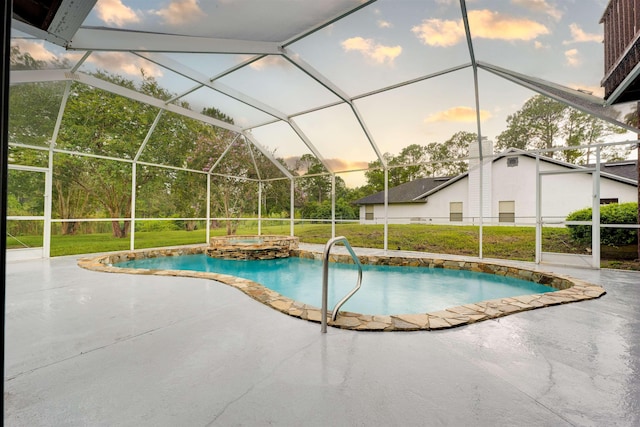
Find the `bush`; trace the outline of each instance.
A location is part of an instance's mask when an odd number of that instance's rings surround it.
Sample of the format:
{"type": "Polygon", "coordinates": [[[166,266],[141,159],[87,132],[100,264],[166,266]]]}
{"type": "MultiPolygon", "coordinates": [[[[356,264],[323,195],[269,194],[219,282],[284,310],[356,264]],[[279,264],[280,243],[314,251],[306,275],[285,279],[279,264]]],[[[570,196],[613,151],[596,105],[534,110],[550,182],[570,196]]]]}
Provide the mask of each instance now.
{"type": "MultiPolygon", "coordinates": [[[[629,203],[603,205],[600,209],[601,224],[637,224],[637,214],[638,204],[634,202],[629,203]]],[[[623,246],[637,243],[637,229],[615,228],[601,228],[601,244],[613,246],[623,246]]],[[[591,226],[587,225],[567,225],[571,236],[576,241],[582,244],[591,244],[591,226]]],[[[586,208],[570,213],[566,219],[568,221],[591,221],[592,217],[592,208],[586,208]]]]}

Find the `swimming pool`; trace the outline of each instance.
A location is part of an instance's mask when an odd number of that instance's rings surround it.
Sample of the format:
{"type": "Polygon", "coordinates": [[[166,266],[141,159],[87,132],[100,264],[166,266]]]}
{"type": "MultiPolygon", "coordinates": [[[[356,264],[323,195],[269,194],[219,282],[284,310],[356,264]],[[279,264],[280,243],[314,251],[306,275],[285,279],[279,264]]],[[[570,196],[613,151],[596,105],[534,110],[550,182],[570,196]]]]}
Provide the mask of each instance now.
{"type": "MultiPolygon", "coordinates": [[[[490,299],[467,304],[451,306],[435,311],[420,309],[416,312],[406,311],[400,314],[363,313],[341,310],[336,320],[329,320],[328,324],[333,327],[362,331],[400,331],[439,330],[496,318],[528,310],[598,298],[606,293],[602,287],[577,279],[548,272],[531,270],[526,268],[472,260],[449,259],[445,256],[431,257],[420,257],[415,255],[401,256],[397,254],[393,256],[381,255],[357,255],[363,265],[374,266],[383,265],[409,267],[422,267],[424,271],[435,270],[453,270],[454,275],[470,271],[489,273],[496,276],[506,276],[553,287],[554,291],[548,292],[490,299]]],[[[79,259],[77,263],[80,267],[95,271],[144,275],[178,276],[214,280],[235,288],[252,298],[273,309],[294,317],[320,323],[321,311],[318,305],[297,300],[270,289],[254,280],[228,274],[187,270],[168,270],[159,264],[148,268],[134,268],[115,266],[127,261],[170,257],[179,258],[186,255],[205,254],[207,246],[187,246],[179,247],[120,252],[79,259]]],[[[330,254],[331,270],[341,271],[343,265],[352,261],[349,254],[330,254]]],[[[308,250],[297,249],[292,251],[292,259],[322,260],[322,253],[308,250]]],[[[355,270],[354,279],[348,278],[344,286],[350,289],[355,283],[355,270]]],[[[394,299],[392,291],[388,289],[387,299],[394,299]]],[[[278,280],[283,283],[293,283],[293,280],[278,280]]],[[[254,309],[251,305],[247,305],[248,314],[254,309]]],[[[362,289],[366,289],[367,281],[365,276],[362,289]]],[[[280,279],[284,278],[286,271],[279,274],[280,279]]],[[[333,282],[329,287],[338,288],[333,282]]],[[[121,285],[115,279],[114,286],[121,285]]]]}
{"type": "MultiPolygon", "coordinates": [[[[380,265],[363,265],[363,287],[341,309],[354,312],[389,315],[407,313],[423,313],[486,300],[557,291],[552,287],[511,277],[495,275],[473,271],[380,265]]],[[[186,270],[221,273],[249,279],[294,300],[317,307],[321,307],[322,261],[296,257],[258,261],[217,259],[200,254],[175,257],[157,257],[116,263],[115,267],[163,270],[186,270]]],[[[357,270],[354,264],[332,263],[329,269],[329,307],[333,307],[356,284],[357,270]]]]}

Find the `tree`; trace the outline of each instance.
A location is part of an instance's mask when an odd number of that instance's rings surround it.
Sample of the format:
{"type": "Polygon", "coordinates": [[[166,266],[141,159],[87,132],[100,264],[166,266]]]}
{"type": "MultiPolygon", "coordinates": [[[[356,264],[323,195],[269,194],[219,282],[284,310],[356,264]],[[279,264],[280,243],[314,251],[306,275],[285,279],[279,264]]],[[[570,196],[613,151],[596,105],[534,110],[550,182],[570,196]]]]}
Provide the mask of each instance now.
{"type": "MultiPolygon", "coordinates": [[[[624,129],[606,122],[592,115],[583,112],[541,95],[537,95],[527,100],[519,111],[507,117],[507,127],[496,139],[496,150],[503,151],[511,147],[525,150],[530,149],[539,149],[543,150],[564,146],[570,147],[584,145],[589,146],[586,153],[579,150],[565,150],[555,154],[550,151],[543,154],[549,157],[558,157],[570,163],[589,164],[592,160],[592,152],[591,145],[598,143],[608,136],[618,133],[625,133],[624,129]]],[[[609,161],[614,161],[624,158],[628,153],[614,147],[605,147],[600,150],[602,158],[609,161]]]]}
{"type": "MultiPolygon", "coordinates": [[[[57,142],[59,147],[75,151],[114,157],[133,158],[145,137],[157,113],[157,109],[145,104],[82,84],[74,83],[67,102],[57,142]]],[[[55,198],[58,202],[58,213],[63,219],[72,214],[66,210],[61,201],[70,201],[74,195],[85,194],[90,196],[92,206],[98,206],[111,218],[129,217],[131,212],[131,165],[120,161],[64,155],[56,158],[53,175],[54,181],[55,198]]],[[[112,220],[112,230],[114,237],[126,237],[130,226],[130,221],[112,220]]],[[[134,83],[119,76],[99,73],[96,76],[130,88],[136,88],[134,83]]],[[[74,203],[76,207],[88,205],[81,203],[74,203]]],[[[146,180],[142,177],[140,185],[146,180]]]]}
{"type": "Polygon", "coordinates": [[[455,176],[465,172],[469,169],[467,160],[454,160],[469,157],[469,146],[473,143],[477,143],[477,134],[463,131],[459,131],[450,137],[448,140],[441,144],[435,143],[430,143],[427,147],[432,163],[432,168],[433,176],[455,176]]]}
{"type": "MultiPolygon", "coordinates": [[[[467,160],[456,160],[469,157],[469,145],[477,141],[477,134],[461,131],[456,133],[443,143],[432,142],[425,146],[416,144],[412,144],[403,148],[396,157],[387,152],[382,156],[389,167],[388,179],[390,188],[420,178],[430,176],[453,176],[466,172],[468,168],[467,160]]],[[[368,169],[365,173],[368,192],[375,192],[384,190],[384,171],[381,167],[381,162],[377,160],[368,164],[368,169]]]]}
{"type": "MultiPolygon", "coordinates": [[[[252,160],[251,147],[242,139],[236,139],[227,152],[223,159],[213,171],[216,175],[212,177],[212,212],[227,218],[238,218],[248,212],[255,214],[258,202],[257,197],[258,191],[257,182],[258,176],[252,160]]],[[[238,221],[226,220],[226,234],[234,234],[237,228],[238,221]]]]}
{"type": "MultiPolygon", "coordinates": [[[[525,149],[529,148],[542,149],[548,149],[553,148],[555,139],[561,134],[560,124],[568,107],[563,104],[541,95],[537,95],[527,100],[519,111],[507,117],[507,129],[497,137],[496,148],[502,151],[510,147],[525,149]]],[[[544,154],[553,158],[553,151],[544,154]]]]}
{"type": "MultiPolygon", "coordinates": [[[[368,163],[368,169],[365,173],[365,177],[367,181],[368,185],[372,190],[376,192],[384,190],[384,179],[385,175],[380,160],[376,160],[368,163]]],[[[388,153],[384,153],[383,156],[384,161],[388,164],[391,164],[394,158],[392,154],[388,153]]],[[[391,178],[388,180],[391,182],[391,178]]],[[[391,175],[391,172],[388,174],[391,175]]]]}
{"type": "Polygon", "coordinates": [[[323,164],[317,158],[311,154],[304,154],[301,158],[296,161],[296,171],[307,178],[298,180],[303,191],[304,201],[310,201],[314,200],[321,204],[323,200],[331,198],[331,178],[323,164]]]}

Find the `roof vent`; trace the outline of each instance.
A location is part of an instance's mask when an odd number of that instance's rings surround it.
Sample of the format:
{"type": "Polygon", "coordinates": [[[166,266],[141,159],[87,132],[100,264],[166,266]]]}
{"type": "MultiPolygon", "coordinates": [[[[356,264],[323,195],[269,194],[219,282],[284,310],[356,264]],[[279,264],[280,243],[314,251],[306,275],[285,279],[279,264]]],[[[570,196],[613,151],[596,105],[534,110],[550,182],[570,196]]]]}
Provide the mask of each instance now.
{"type": "Polygon", "coordinates": [[[507,160],[507,166],[510,167],[517,167],[518,165],[518,157],[508,157],[507,160]]]}

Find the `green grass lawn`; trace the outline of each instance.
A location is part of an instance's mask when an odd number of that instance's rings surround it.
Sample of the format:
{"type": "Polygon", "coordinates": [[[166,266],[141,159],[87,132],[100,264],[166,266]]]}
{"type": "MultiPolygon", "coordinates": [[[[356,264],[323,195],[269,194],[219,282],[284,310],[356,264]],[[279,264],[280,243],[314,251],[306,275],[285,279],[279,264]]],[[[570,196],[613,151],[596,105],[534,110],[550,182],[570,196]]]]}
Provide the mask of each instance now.
{"type": "MultiPolygon", "coordinates": [[[[436,253],[479,256],[479,228],[474,226],[420,225],[389,225],[388,234],[388,249],[395,249],[436,253]]],[[[523,227],[486,226],[483,230],[483,257],[530,261],[535,260],[535,227],[523,227]]],[[[129,250],[130,238],[121,239],[115,238],[107,233],[96,234],[72,235],[65,236],[59,235],[52,236],[51,247],[51,255],[56,256],[125,250],[129,250]]],[[[136,232],[136,249],[205,243],[205,230],[175,231],[136,232]]],[[[338,224],[336,228],[336,235],[345,235],[353,247],[383,248],[383,240],[384,230],[382,225],[338,224]]],[[[565,228],[548,228],[543,230],[543,250],[547,252],[578,253],[585,253],[586,248],[573,243],[565,228]]],[[[640,263],[633,261],[634,257],[633,248],[603,248],[602,267],[635,269],[640,271],[640,263]]],[[[303,223],[295,225],[295,234],[302,242],[324,244],[331,236],[331,225],[303,223]]],[[[262,226],[262,234],[289,234],[290,228],[289,223],[280,225],[262,226]]],[[[42,246],[42,236],[21,236],[20,240],[30,246],[42,246]]],[[[242,226],[237,230],[236,234],[257,234],[257,225],[242,226]]],[[[22,247],[19,243],[7,237],[7,245],[10,249],[22,247]]],[[[224,228],[211,230],[211,235],[222,235],[227,232],[224,228]]]]}

